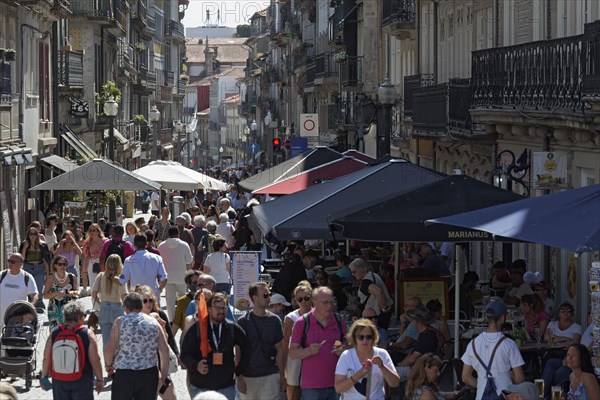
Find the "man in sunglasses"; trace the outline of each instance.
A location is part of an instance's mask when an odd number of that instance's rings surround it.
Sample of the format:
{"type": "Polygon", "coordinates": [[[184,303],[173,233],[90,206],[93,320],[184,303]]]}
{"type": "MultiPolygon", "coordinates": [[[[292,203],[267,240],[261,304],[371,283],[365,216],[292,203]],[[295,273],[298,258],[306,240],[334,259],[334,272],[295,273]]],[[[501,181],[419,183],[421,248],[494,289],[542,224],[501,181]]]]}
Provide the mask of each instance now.
{"type": "Polygon", "coordinates": [[[15,301],[22,300],[28,301],[34,304],[38,296],[38,290],[34,279],[32,275],[22,269],[24,259],[20,253],[13,253],[8,257],[7,266],[9,268],[0,273],[0,333],[4,323],[4,314],[7,307],[15,301]]]}
{"type": "Polygon", "coordinates": [[[239,325],[243,328],[250,344],[250,352],[247,364],[242,366],[237,381],[237,386],[243,400],[248,399],[278,400],[281,393],[285,393],[286,387],[284,372],[285,365],[284,354],[282,350],[283,334],[282,323],[278,316],[267,310],[269,306],[271,295],[268,286],[265,282],[257,282],[250,285],[248,294],[253,303],[253,309],[238,320],[239,325]]]}

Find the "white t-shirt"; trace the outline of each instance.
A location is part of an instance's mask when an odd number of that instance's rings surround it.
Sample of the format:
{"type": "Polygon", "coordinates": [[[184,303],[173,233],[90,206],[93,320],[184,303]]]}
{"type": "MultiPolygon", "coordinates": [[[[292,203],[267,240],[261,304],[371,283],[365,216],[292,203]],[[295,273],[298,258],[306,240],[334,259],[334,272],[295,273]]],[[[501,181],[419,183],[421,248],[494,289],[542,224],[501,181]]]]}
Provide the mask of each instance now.
{"type": "Polygon", "coordinates": [[[181,284],[185,283],[184,279],[187,268],[187,264],[192,264],[192,256],[190,248],[188,244],[179,238],[169,238],[161,243],[158,248],[166,271],[169,277],[168,279],[168,283],[181,284]]]}
{"type": "MultiPolygon", "coordinates": [[[[362,365],[356,353],[356,349],[352,348],[344,351],[337,362],[335,374],[347,377],[362,369],[362,365]]],[[[384,400],[384,378],[382,372],[377,365],[373,365],[372,370],[370,399],[375,400],[384,400]]],[[[392,371],[396,369],[387,351],[377,347],[372,348],[374,352],[373,356],[380,356],[385,366],[392,371]]],[[[344,400],[364,400],[366,397],[358,391],[355,385],[343,393],[344,400]]],[[[364,389],[366,394],[366,377],[359,381],[357,385],[364,385],[364,389]]]]}
{"type": "MultiPolygon", "coordinates": [[[[491,373],[494,378],[498,395],[512,383],[511,376],[511,369],[524,365],[524,361],[515,342],[507,337],[499,346],[494,357],[491,368],[491,373]]],[[[493,350],[497,343],[503,335],[501,332],[492,333],[484,332],[473,340],[477,353],[484,363],[489,363],[493,350]]],[[[470,365],[476,370],[478,375],[477,384],[477,392],[476,399],[480,400],[483,395],[487,381],[485,369],[475,356],[471,341],[461,359],[466,365],[470,365]]]]}
{"type": "Polygon", "coordinates": [[[509,291],[508,295],[512,297],[516,297],[520,299],[523,295],[528,294],[532,294],[534,293],[530,286],[527,283],[523,282],[519,287],[513,288],[509,291]]]}
{"type": "Polygon", "coordinates": [[[160,199],[159,195],[157,191],[152,191],[150,198],[150,210],[153,211],[160,211],[160,199]]]}
{"type": "Polygon", "coordinates": [[[0,285],[0,330],[4,324],[4,314],[9,305],[18,300],[28,300],[28,295],[38,294],[38,290],[34,278],[30,275],[27,286],[25,286],[25,271],[21,270],[20,269],[19,274],[15,275],[11,274],[9,270],[4,279],[0,285]]]}
{"type": "Polygon", "coordinates": [[[582,335],[582,328],[578,323],[574,323],[565,330],[561,330],[558,325],[558,321],[551,321],[548,325],[547,329],[551,331],[554,336],[566,337],[573,340],[574,335],[577,334],[582,335]]]}
{"type": "Polygon", "coordinates": [[[230,262],[230,258],[228,254],[221,252],[213,252],[207,256],[204,265],[210,268],[209,274],[214,277],[216,283],[229,283],[230,277],[226,267],[226,264],[230,262]]]}

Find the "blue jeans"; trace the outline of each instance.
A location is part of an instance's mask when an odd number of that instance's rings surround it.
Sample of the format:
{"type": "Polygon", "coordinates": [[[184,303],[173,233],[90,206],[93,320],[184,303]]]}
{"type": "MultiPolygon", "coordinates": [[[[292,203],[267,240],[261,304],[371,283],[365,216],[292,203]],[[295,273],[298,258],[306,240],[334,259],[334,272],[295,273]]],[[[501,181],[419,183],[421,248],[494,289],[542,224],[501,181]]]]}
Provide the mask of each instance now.
{"type": "Polygon", "coordinates": [[[565,380],[569,380],[572,371],[569,367],[563,366],[562,360],[558,358],[552,358],[547,361],[542,374],[542,378],[544,379],[544,397],[548,399],[551,395],[551,387],[559,385],[565,380]]]}
{"type": "Polygon", "coordinates": [[[114,322],[119,316],[123,316],[124,312],[122,308],[120,303],[104,301],[100,303],[100,311],[98,317],[99,324],[102,332],[103,346],[104,350],[110,339],[110,335],[112,326],[114,322]]]}
{"type": "Polygon", "coordinates": [[[302,389],[302,400],[337,400],[338,397],[334,387],[329,388],[309,389],[302,389]]]}
{"type": "Polygon", "coordinates": [[[46,308],[43,301],[46,272],[45,266],[43,263],[39,264],[34,264],[24,263],[23,270],[31,274],[33,277],[37,287],[38,293],[38,300],[34,306],[37,308],[42,308],[45,310],[46,308]]]}
{"type": "MultiPolygon", "coordinates": [[[[232,386],[220,389],[214,391],[219,393],[223,395],[229,400],[234,400],[236,396],[236,391],[235,386],[232,386]]],[[[190,388],[191,396],[192,400],[194,398],[200,393],[208,392],[214,390],[199,388],[190,384],[190,388]]]]}

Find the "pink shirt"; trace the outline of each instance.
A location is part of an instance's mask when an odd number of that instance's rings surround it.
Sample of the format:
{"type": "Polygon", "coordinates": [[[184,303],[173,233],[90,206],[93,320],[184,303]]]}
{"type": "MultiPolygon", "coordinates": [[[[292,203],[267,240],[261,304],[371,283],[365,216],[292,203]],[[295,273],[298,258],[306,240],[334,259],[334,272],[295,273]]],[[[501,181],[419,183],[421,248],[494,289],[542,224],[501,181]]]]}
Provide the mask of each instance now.
{"type": "MultiPolygon", "coordinates": [[[[134,254],[135,250],[134,245],[127,241],[123,241],[123,237],[116,237],[113,239],[118,240],[122,240],[123,242],[122,244],[124,253],[124,257],[123,261],[128,257],[134,254]]],[[[103,245],[100,253],[100,257],[102,257],[106,258],[106,256],[111,240],[106,240],[103,245]]],[[[104,270],[103,266],[102,265],[102,270],[104,270]]]]}
{"type": "MultiPolygon", "coordinates": [[[[310,319],[304,346],[307,347],[312,343],[318,343],[325,342],[316,355],[302,359],[301,387],[308,389],[316,389],[329,388],[334,386],[335,369],[339,358],[336,354],[331,352],[335,341],[340,340],[346,333],[345,320],[339,316],[342,330],[341,335],[336,319],[332,313],[325,328],[316,321],[314,308],[307,314],[310,319]]],[[[301,341],[304,329],[304,318],[300,316],[294,324],[291,339],[291,343],[301,344],[301,341]]]]}
{"type": "MultiPolygon", "coordinates": [[[[533,325],[531,321],[531,316],[529,313],[525,315],[525,327],[531,337],[535,338],[535,327],[540,325],[539,324],[543,321],[550,321],[550,317],[549,316],[545,311],[541,311],[541,312],[537,314],[536,320],[535,320],[533,325]]],[[[542,336],[545,333],[541,332],[542,336]]]]}

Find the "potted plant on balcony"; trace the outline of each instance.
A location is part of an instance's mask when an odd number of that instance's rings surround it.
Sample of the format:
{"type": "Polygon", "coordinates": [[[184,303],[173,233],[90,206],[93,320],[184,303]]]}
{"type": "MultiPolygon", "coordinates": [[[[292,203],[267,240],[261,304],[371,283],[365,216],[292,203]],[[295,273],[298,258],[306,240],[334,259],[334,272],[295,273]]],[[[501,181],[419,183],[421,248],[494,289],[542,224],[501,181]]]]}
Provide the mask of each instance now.
{"type": "Polygon", "coordinates": [[[180,73],[179,79],[185,84],[187,84],[189,80],[189,76],[187,74],[183,73],[181,75],[180,73]]]}
{"type": "Polygon", "coordinates": [[[0,60],[3,60],[4,58],[5,49],[4,48],[0,48],[0,60]]]}
{"type": "Polygon", "coordinates": [[[4,60],[7,61],[14,61],[16,58],[16,51],[13,49],[12,49],[8,48],[10,49],[5,49],[4,54],[4,60]]]}
{"type": "Polygon", "coordinates": [[[137,51],[142,52],[145,50],[146,50],[146,44],[143,42],[136,42],[135,47],[137,51]]]}
{"type": "Polygon", "coordinates": [[[107,81],[102,87],[100,93],[96,93],[96,103],[97,107],[96,111],[97,117],[98,115],[97,123],[100,124],[106,123],[105,118],[101,118],[99,117],[104,117],[104,103],[108,101],[111,96],[119,104],[121,97],[121,91],[113,81],[107,81]]]}

